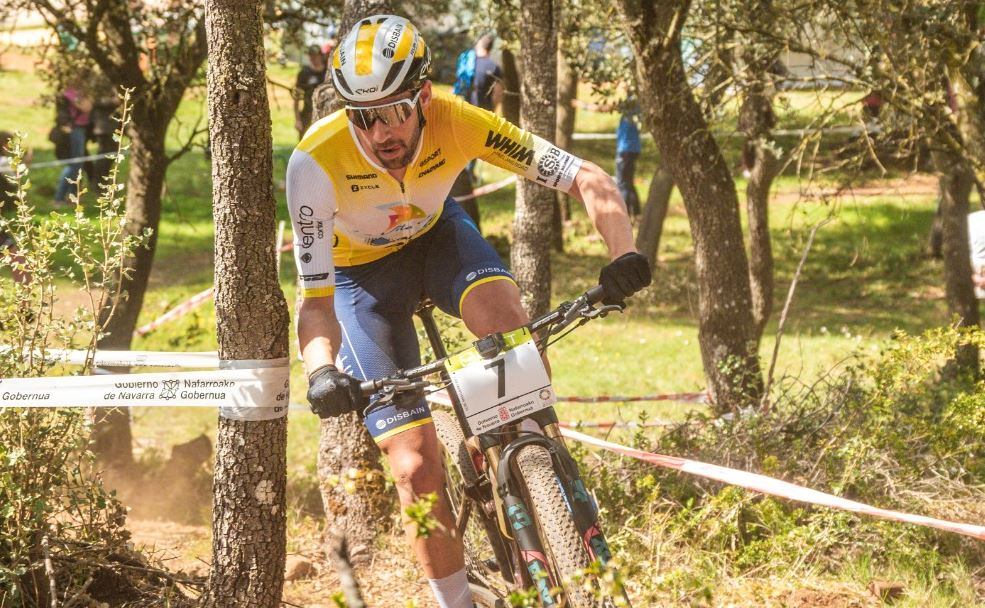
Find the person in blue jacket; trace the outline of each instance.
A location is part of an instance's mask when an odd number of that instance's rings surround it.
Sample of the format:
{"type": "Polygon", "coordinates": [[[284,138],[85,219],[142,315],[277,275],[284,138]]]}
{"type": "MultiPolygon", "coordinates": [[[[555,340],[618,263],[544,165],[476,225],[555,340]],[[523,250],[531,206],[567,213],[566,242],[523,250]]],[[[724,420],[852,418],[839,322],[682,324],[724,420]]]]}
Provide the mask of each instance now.
{"type": "Polygon", "coordinates": [[[616,181],[619,191],[626,203],[628,213],[633,217],[638,217],[641,212],[639,196],[634,183],[636,163],[641,153],[641,143],[638,123],[640,111],[638,103],[634,97],[630,96],[624,103],[622,114],[616,135],[617,142],[616,149],[616,181]]]}

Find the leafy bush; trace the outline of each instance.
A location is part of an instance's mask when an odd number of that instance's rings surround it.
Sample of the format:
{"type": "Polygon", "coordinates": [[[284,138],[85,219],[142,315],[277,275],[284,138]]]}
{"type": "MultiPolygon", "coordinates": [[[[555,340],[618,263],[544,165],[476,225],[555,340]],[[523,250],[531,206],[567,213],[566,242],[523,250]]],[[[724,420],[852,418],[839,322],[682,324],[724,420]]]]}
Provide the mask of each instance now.
{"type": "MultiPolygon", "coordinates": [[[[710,414],[694,414],[652,443],[640,430],[632,440],[637,447],[765,474],[877,506],[953,520],[979,522],[985,519],[985,387],[978,377],[957,373],[951,362],[962,345],[985,347],[985,333],[978,329],[936,329],[915,337],[898,333],[876,358],[852,358],[851,363],[806,386],[794,377],[779,381],[769,408],[717,419],[710,414]]],[[[711,602],[723,579],[747,574],[791,576],[819,572],[837,573],[848,564],[862,559],[879,565],[906,564],[935,576],[944,570],[980,571],[985,562],[984,543],[953,534],[780,500],[636,462],[620,462],[605,455],[601,464],[585,462],[585,467],[607,513],[612,542],[623,555],[633,556],[638,571],[626,573],[646,601],[663,604],[711,602]]],[[[584,449],[574,452],[584,461],[584,449]]]]}
{"type": "MultiPolygon", "coordinates": [[[[37,409],[12,407],[0,409],[0,606],[33,606],[103,602],[113,605],[182,605],[182,594],[167,591],[179,582],[165,571],[157,569],[127,546],[129,535],[124,528],[126,509],[101,484],[88,449],[89,428],[83,409],[37,409]]],[[[84,190],[79,184],[73,197],[74,211],[69,216],[57,213],[37,219],[26,195],[31,187],[20,141],[16,140],[11,148],[16,189],[15,214],[0,221],[0,228],[13,236],[18,246],[2,251],[0,267],[10,269],[10,277],[0,278],[4,295],[0,308],[0,376],[4,378],[44,377],[52,368],[46,350],[53,347],[82,347],[88,353],[82,373],[91,373],[94,348],[119,297],[126,259],[148,236],[128,233],[121,186],[117,181],[123,149],[122,143],[95,207],[87,211],[83,205],[84,190]],[[75,285],[86,304],[65,315],[55,297],[56,280],[66,280],[75,285]]],[[[129,97],[124,95],[122,125],[129,109],[129,97]]],[[[122,141],[122,126],[116,136],[122,141]]]]}

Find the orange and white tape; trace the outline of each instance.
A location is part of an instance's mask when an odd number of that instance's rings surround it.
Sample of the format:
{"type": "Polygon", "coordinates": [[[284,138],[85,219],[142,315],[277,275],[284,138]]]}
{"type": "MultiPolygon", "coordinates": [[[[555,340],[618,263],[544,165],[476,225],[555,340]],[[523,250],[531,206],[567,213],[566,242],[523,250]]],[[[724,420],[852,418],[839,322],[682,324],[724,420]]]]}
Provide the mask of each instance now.
{"type": "Polygon", "coordinates": [[[658,466],[672,469],[761,493],[815,505],[823,506],[894,521],[930,527],[985,540],[985,526],[955,522],[875,507],[865,504],[762,475],[687,459],[642,451],[601,439],[567,428],[562,428],[562,433],[565,437],[618,454],[634,458],[658,466]]]}

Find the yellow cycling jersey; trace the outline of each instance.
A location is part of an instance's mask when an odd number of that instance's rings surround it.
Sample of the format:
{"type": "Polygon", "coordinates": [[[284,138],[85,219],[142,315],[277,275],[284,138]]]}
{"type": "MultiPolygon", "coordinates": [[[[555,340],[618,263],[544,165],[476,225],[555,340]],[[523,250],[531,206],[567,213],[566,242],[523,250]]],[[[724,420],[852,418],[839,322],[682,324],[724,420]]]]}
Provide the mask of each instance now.
{"type": "Polygon", "coordinates": [[[317,121],[305,135],[290,158],[287,171],[287,198],[294,231],[294,251],[304,292],[308,297],[333,294],[334,266],[352,266],[375,261],[395,251],[428,230],[436,222],[458,174],[474,159],[480,159],[552,188],[568,192],[581,165],[582,160],[488,111],[470,105],[457,96],[435,90],[424,116],[426,121],[416,154],[407,169],[403,182],[399,182],[364,153],[343,110],[317,121]]]}

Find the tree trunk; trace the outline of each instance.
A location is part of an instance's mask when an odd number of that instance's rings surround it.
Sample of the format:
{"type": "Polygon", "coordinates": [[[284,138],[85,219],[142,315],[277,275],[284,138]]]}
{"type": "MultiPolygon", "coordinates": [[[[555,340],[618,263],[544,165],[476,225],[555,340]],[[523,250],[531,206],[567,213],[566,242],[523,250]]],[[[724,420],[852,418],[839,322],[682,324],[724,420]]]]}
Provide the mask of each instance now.
{"type": "MultiPolygon", "coordinates": [[[[272,147],[271,120],[266,88],[261,1],[208,0],[206,7],[209,58],[208,99],[212,153],[213,207],[216,226],[216,286],[215,299],[219,353],[221,360],[267,360],[287,357],[289,316],[279,282],[275,259],[275,202],[272,185],[272,147]]],[[[205,598],[206,606],[277,607],[281,602],[286,551],[286,417],[260,421],[245,421],[219,417],[214,486],[212,572],[205,598]]]]}
{"type": "MultiPolygon", "coordinates": [[[[962,160],[945,152],[935,152],[933,157],[939,176],[941,199],[942,250],[946,298],[949,314],[952,319],[956,318],[958,327],[978,327],[980,320],[978,302],[974,293],[967,219],[971,189],[973,185],[973,175],[962,160]]],[[[977,374],[979,369],[978,349],[969,343],[959,347],[955,362],[960,369],[977,374]]]]}
{"type": "Polygon", "coordinates": [[[739,128],[745,134],[744,155],[751,163],[746,191],[747,212],[749,233],[750,281],[752,300],[752,312],[755,325],[757,343],[761,338],[763,330],[772,312],[774,291],[774,266],[769,229],[769,196],[771,185],[779,170],[779,163],[770,146],[770,132],[775,124],[768,70],[776,58],[771,54],[761,57],[755,56],[751,51],[745,54],[745,61],[750,78],[739,115],[739,128]]]}
{"type": "MultiPolygon", "coordinates": [[[[327,523],[331,524],[333,534],[345,536],[354,562],[365,562],[371,557],[375,538],[382,522],[386,522],[393,497],[386,492],[379,449],[355,414],[321,420],[317,466],[320,490],[327,523]]],[[[393,10],[389,3],[376,0],[346,0],[339,37],[345,36],[359,18],[379,13],[392,14],[393,10]]],[[[325,117],[336,103],[337,96],[330,79],[316,91],[315,120],[325,117]]]]}
{"type": "Polygon", "coordinates": [[[515,56],[509,49],[503,49],[501,55],[504,88],[501,109],[505,119],[514,124],[520,124],[521,88],[520,78],[515,56]]]}
{"type": "MultiPolygon", "coordinates": [[[[148,230],[152,231],[145,247],[136,249],[133,256],[126,260],[125,265],[129,271],[121,286],[124,296],[107,324],[107,333],[98,343],[98,348],[110,350],[130,350],[133,334],[143,303],[155,254],[161,213],[163,187],[168,162],[164,144],[166,129],[146,107],[135,107],[131,133],[126,212],[128,232],[136,235],[148,230]]],[[[91,447],[99,462],[109,472],[111,483],[115,475],[127,475],[133,469],[132,441],[129,408],[102,409],[96,408],[89,413],[92,421],[91,447]]],[[[111,373],[128,373],[128,368],[106,368],[111,373]]],[[[162,124],[167,125],[170,118],[162,124]]]]}
{"type": "Polygon", "coordinates": [[[646,257],[651,269],[655,269],[657,264],[659,247],[663,226],[669,206],[669,201],[674,186],[673,179],[661,160],[658,163],[649,187],[646,203],[642,212],[642,216],[636,239],[636,246],[640,253],[646,257]]]}
{"type": "MultiPolygon", "coordinates": [[[[556,112],[556,136],[555,143],[559,148],[570,151],[575,126],[576,110],[573,103],[577,97],[578,77],[577,71],[570,66],[559,42],[558,47],[558,78],[556,112]]],[[[571,197],[558,191],[558,210],[555,214],[555,237],[554,250],[562,253],[564,248],[563,231],[565,223],[571,216],[571,197]]]]}
{"type": "Polygon", "coordinates": [[[618,0],[616,4],[629,40],[635,51],[641,105],[646,123],[684,200],[694,243],[699,296],[699,338],[704,368],[717,411],[729,411],[758,401],[762,390],[762,380],[757,351],[757,335],[752,314],[748,263],[745,251],[734,183],[725,160],[711,133],[687,81],[680,50],[680,33],[689,5],[687,1],[640,3],[633,0],[618,0]]]}
{"type": "MultiPolygon", "coordinates": [[[[554,140],[556,125],[557,27],[553,0],[529,0],[521,4],[521,21],[520,26],[522,74],[522,90],[521,127],[548,140],[554,140]]],[[[550,306],[551,284],[550,251],[553,229],[553,218],[557,200],[554,191],[527,180],[519,180],[511,255],[512,270],[520,288],[524,308],[532,317],[546,312],[550,306]]]]}

